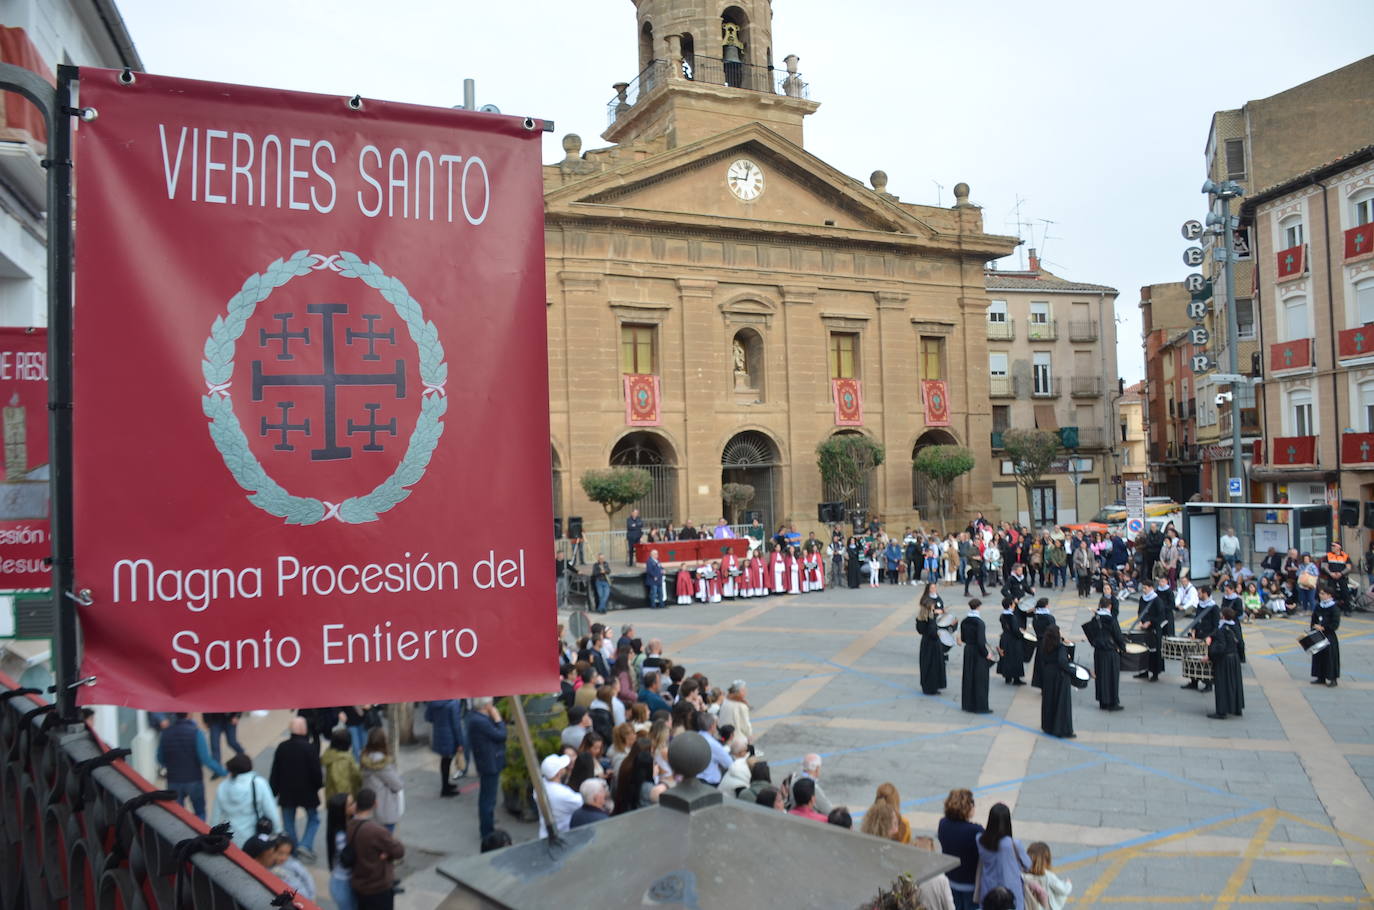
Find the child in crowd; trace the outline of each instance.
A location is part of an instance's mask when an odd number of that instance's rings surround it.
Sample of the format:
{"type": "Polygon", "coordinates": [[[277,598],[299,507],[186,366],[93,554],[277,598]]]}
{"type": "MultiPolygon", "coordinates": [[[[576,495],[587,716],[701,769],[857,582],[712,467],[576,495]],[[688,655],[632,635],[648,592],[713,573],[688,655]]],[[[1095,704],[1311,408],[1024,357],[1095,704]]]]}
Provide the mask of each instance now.
{"type": "Polygon", "coordinates": [[[1264,607],[1264,603],[1255,581],[1251,580],[1246,582],[1242,596],[1242,604],[1246,616],[1250,618],[1267,618],[1268,612],[1264,607]]]}
{"type": "Polygon", "coordinates": [[[1048,903],[1044,905],[1034,897],[1032,889],[1027,889],[1027,910],[1063,910],[1072,889],[1071,881],[1059,878],[1051,869],[1052,859],[1050,848],[1044,842],[1034,842],[1028,846],[1026,851],[1032,866],[1023,876],[1026,881],[1035,883],[1044,890],[1048,903]]]}

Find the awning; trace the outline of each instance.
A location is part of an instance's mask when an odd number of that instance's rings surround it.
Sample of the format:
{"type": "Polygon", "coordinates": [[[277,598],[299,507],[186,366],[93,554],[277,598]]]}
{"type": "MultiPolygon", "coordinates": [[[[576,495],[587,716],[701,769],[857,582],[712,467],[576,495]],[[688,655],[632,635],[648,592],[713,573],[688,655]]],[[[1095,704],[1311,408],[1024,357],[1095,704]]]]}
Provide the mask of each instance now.
{"type": "Polygon", "coordinates": [[[1054,409],[1053,405],[1047,404],[1038,404],[1034,406],[1034,413],[1036,428],[1047,430],[1057,430],[1059,427],[1054,413],[1054,409]]]}
{"type": "Polygon", "coordinates": [[[1336,480],[1338,476],[1337,472],[1328,469],[1316,468],[1304,468],[1290,469],[1269,466],[1271,467],[1254,467],[1250,469],[1249,476],[1252,481],[1283,483],[1295,481],[1323,481],[1328,482],[1336,480]]]}

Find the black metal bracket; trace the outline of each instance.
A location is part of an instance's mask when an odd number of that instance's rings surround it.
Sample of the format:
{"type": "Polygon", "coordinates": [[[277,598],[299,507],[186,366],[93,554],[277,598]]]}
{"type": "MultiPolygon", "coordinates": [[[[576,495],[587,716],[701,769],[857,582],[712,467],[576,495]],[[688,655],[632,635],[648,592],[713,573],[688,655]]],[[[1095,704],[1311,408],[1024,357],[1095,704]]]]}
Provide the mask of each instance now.
{"type": "Polygon", "coordinates": [[[125,818],[138,809],[155,802],[175,801],[179,795],[174,791],[170,790],[155,790],[141,793],[122,803],[116,815],[112,828],[114,835],[114,843],[110,845],[110,855],[121,862],[127,853],[118,839],[118,832],[125,818]]]}
{"type": "Polygon", "coordinates": [[[187,874],[187,865],[191,857],[197,853],[205,853],[215,855],[223,854],[232,844],[232,829],[228,822],[212,827],[208,833],[194,836],[178,842],[173,849],[173,859],[176,866],[175,889],[175,901],[174,906],[179,908],[186,906],[183,889],[187,874]]]}
{"type": "MultiPolygon", "coordinates": [[[[84,808],[87,801],[85,794],[90,775],[96,768],[108,766],[132,754],[131,750],[127,748],[115,748],[93,758],[76,763],[72,770],[77,782],[77,794],[76,803],[80,808],[84,808]]],[[[54,802],[57,795],[55,791],[54,802]]]]}
{"type": "Polygon", "coordinates": [[[22,688],[11,690],[0,693],[0,706],[14,698],[30,695],[39,695],[43,694],[41,690],[33,688],[22,688]]]}
{"type": "Polygon", "coordinates": [[[9,752],[8,759],[12,763],[18,760],[22,744],[26,735],[32,728],[32,720],[36,717],[54,711],[56,707],[54,704],[45,704],[23,714],[17,727],[17,734],[9,752]]]}

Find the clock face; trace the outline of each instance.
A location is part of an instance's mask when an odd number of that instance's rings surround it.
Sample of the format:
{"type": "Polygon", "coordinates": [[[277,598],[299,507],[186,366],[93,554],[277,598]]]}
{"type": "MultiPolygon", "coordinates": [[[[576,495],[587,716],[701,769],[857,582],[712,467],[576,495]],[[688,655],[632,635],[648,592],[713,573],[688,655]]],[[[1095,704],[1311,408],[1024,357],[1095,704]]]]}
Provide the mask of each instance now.
{"type": "Polygon", "coordinates": [[[743,201],[751,201],[759,197],[764,189],[764,175],[758,165],[748,159],[738,159],[729,165],[727,173],[727,184],[731,192],[743,201]]]}

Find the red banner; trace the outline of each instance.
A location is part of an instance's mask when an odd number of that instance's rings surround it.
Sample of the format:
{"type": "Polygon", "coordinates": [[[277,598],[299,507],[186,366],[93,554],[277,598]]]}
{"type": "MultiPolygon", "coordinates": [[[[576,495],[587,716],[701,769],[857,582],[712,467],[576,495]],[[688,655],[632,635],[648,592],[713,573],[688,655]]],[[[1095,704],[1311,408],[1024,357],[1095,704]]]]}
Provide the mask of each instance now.
{"type": "Polygon", "coordinates": [[[1343,463],[1352,464],[1365,464],[1374,463],[1374,433],[1341,433],[1341,457],[1343,463]]]}
{"type": "Polygon", "coordinates": [[[1313,367],[1312,350],[1312,339],[1307,338],[1273,344],[1270,348],[1270,370],[1276,372],[1313,367]]]}
{"type": "Polygon", "coordinates": [[[1276,255],[1278,281],[1299,276],[1304,272],[1304,245],[1300,245],[1279,251],[1276,255]]]}
{"type": "Polygon", "coordinates": [[[1338,332],[1338,358],[1343,359],[1374,356],[1374,326],[1361,326],[1338,332]]]}
{"type": "Polygon", "coordinates": [[[47,335],[45,329],[0,328],[0,406],[3,410],[4,461],[0,497],[0,589],[48,588],[52,573],[44,561],[52,555],[49,537],[49,453],[47,394],[47,335]]]}
{"type": "Polygon", "coordinates": [[[82,700],[155,709],[217,711],[391,702],[556,689],[556,660],[529,642],[556,622],[547,530],[551,517],[540,132],[515,117],[149,76],[121,86],[114,71],[81,70],[81,100],[101,113],[77,135],[77,297],[82,303],[75,330],[75,486],[76,578],[93,600],[78,610],[84,641],[82,700]]]}
{"type": "Polygon", "coordinates": [[[1374,223],[1368,223],[1344,231],[1344,260],[1362,259],[1374,252],[1374,223]]]}
{"type": "Polygon", "coordinates": [[[1273,441],[1273,464],[1278,466],[1299,465],[1308,465],[1316,462],[1316,448],[1317,436],[1310,436],[1276,437],[1273,441]]]}
{"type": "Polygon", "coordinates": [[[922,385],[925,416],[925,425],[930,426],[950,426],[950,420],[947,383],[943,380],[923,380],[922,385]]]}
{"type": "Polygon", "coordinates": [[[626,424],[633,426],[661,426],[659,403],[659,376],[651,374],[624,374],[624,393],[626,405],[626,424]]]}
{"type": "Polygon", "coordinates": [[[832,379],[832,391],[835,407],[835,426],[862,426],[862,401],[861,382],[856,379],[832,379]]]}

